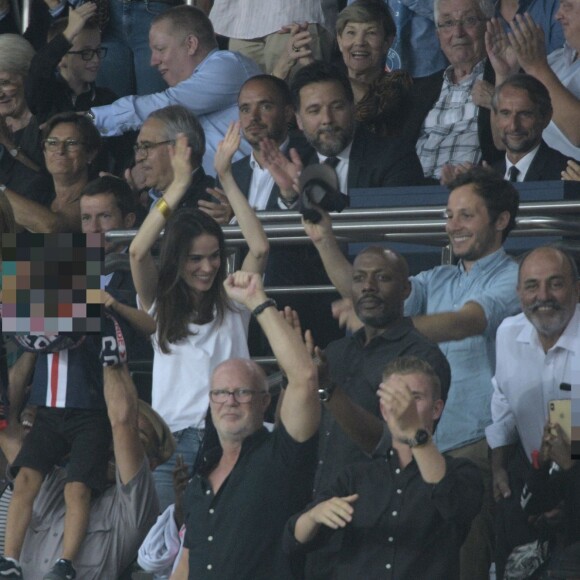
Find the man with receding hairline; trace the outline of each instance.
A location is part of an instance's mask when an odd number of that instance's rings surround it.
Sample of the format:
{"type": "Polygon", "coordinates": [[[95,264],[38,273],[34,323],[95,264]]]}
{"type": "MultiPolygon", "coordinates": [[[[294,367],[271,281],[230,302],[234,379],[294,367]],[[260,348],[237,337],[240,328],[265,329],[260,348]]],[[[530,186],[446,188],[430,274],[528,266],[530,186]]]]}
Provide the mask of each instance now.
{"type": "Polygon", "coordinates": [[[506,558],[514,546],[533,541],[538,531],[530,527],[520,505],[520,493],[531,465],[532,452],[541,448],[544,425],[548,419],[548,402],[557,399],[570,399],[571,392],[580,386],[580,282],[576,265],[572,257],[560,248],[545,246],[529,252],[520,263],[517,289],[523,310],[521,314],[505,319],[497,333],[497,360],[491,405],[493,423],[486,430],[487,441],[491,449],[494,497],[497,503],[498,537],[496,544],[496,564],[498,579],[502,577],[506,558]]]}
{"type": "MultiPolygon", "coordinates": [[[[156,67],[169,86],[166,91],[144,96],[129,96],[119,99],[110,105],[92,108],[88,113],[101,133],[108,136],[121,134],[129,130],[137,130],[153,111],[171,105],[180,104],[192,111],[199,119],[206,136],[206,149],[203,166],[208,175],[215,175],[213,160],[218,144],[224,137],[230,123],[237,120],[236,99],[242,83],[249,78],[261,72],[257,64],[237,53],[219,50],[211,22],[202,11],[192,6],[176,6],[155,17],[150,30],[151,66],[156,67]]],[[[234,160],[250,152],[248,145],[243,143],[234,160]]]]}

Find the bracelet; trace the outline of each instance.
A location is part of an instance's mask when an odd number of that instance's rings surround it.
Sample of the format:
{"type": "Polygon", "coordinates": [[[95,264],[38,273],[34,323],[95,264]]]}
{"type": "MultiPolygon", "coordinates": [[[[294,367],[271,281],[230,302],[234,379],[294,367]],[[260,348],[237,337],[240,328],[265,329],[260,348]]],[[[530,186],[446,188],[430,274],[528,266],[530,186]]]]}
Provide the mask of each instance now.
{"type": "Polygon", "coordinates": [[[256,317],[260,314],[267,308],[272,306],[277,308],[277,304],[275,300],[271,298],[268,298],[268,299],[258,306],[252,311],[252,316],[256,317]]]}
{"type": "Polygon", "coordinates": [[[156,203],[155,206],[164,218],[166,220],[168,220],[171,215],[172,211],[172,210],[167,203],[164,198],[160,198],[156,203]]]}

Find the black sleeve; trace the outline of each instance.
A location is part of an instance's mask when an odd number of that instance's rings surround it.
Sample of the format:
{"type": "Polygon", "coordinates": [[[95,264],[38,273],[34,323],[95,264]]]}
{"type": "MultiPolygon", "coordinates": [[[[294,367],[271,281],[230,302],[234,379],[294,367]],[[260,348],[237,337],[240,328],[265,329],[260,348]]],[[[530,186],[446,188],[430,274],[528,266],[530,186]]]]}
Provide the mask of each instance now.
{"type": "Polygon", "coordinates": [[[537,515],[550,510],[557,506],[566,496],[566,491],[571,481],[571,471],[559,471],[550,476],[548,467],[540,469],[532,469],[523,489],[520,501],[522,508],[527,515],[537,515]]]}
{"type": "Polygon", "coordinates": [[[36,53],[32,60],[29,72],[25,82],[25,97],[29,108],[36,117],[40,123],[44,122],[53,111],[56,103],[67,98],[64,93],[65,85],[59,81],[56,75],[58,63],[71,47],[71,43],[65,38],[63,34],[59,34],[36,53]]]}

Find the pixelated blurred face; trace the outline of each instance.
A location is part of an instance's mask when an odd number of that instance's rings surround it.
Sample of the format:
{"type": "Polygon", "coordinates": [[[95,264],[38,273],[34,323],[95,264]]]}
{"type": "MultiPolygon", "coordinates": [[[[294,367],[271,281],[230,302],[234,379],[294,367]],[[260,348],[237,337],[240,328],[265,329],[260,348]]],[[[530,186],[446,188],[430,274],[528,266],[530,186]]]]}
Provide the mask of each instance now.
{"type": "Polygon", "coordinates": [[[538,106],[534,104],[525,90],[507,86],[501,92],[498,96],[498,109],[495,115],[495,121],[501,140],[507,148],[508,152],[516,154],[518,158],[524,155],[540,144],[543,130],[549,125],[550,117],[541,116],[538,106]]]}
{"type": "Polygon", "coordinates": [[[337,35],[338,44],[345,64],[348,70],[349,76],[355,78],[361,75],[380,72],[384,67],[385,57],[392,42],[392,38],[385,38],[383,27],[379,22],[347,22],[342,34],[337,35]]]}
{"type": "MultiPolygon", "coordinates": [[[[164,192],[173,180],[173,171],[169,154],[169,143],[151,147],[145,150],[141,149],[136,153],[136,162],[140,164],[144,181],[144,187],[153,188],[164,192]]],[[[137,145],[154,145],[167,139],[164,122],[156,118],[152,118],[145,121],[138,136],[137,145]]]]}
{"type": "Polygon", "coordinates": [[[501,232],[491,223],[489,214],[484,201],[475,191],[473,184],[467,184],[454,189],[449,196],[446,213],[446,231],[449,237],[455,256],[463,259],[465,263],[470,263],[489,255],[501,247],[501,232]]]}
{"type": "Polygon", "coordinates": [[[536,329],[539,334],[545,337],[558,337],[565,329],[574,314],[580,292],[580,283],[574,279],[570,265],[561,253],[552,249],[546,248],[535,251],[526,259],[521,268],[518,285],[518,291],[524,313],[536,329]]]}
{"type": "Polygon", "coordinates": [[[284,105],[275,88],[269,82],[249,81],[244,87],[240,93],[238,100],[239,114],[242,131],[246,139],[254,149],[259,149],[260,142],[265,138],[269,138],[278,144],[282,143],[287,135],[287,126],[293,114],[292,108],[288,105],[284,105]]]}
{"type": "MultiPolygon", "coordinates": [[[[118,206],[114,195],[110,193],[104,193],[95,195],[85,195],[81,197],[80,202],[82,233],[105,233],[109,231],[125,229],[132,227],[135,219],[135,214],[131,213],[123,217],[121,211],[118,206]]],[[[105,253],[110,253],[119,245],[105,241],[105,253]]]]}
{"type": "Polygon", "coordinates": [[[167,84],[172,87],[190,77],[195,67],[195,63],[192,59],[194,52],[196,39],[190,35],[184,37],[183,33],[175,33],[169,20],[161,20],[150,27],[149,40],[151,52],[151,66],[157,69],[167,84]]]}
{"type": "MultiPolygon", "coordinates": [[[[269,403],[270,398],[267,393],[261,393],[255,392],[250,402],[240,403],[231,394],[224,403],[214,403],[210,398],[210,407],[213,421],[220,438],[239,441],[244,439],[262,426],[265,411],[269,403]]],[[[259,389],[255,382],[255,377],[246,366],[238,365],[235,360],[228,364],[220,366],[215,372],[212,378],[211,390],[216,390],[259,389]]]]}
{"type": "Polygon", "coordinates": [[[556,14],[556,20],[561,24],[566,42],[577,51],[580,47],[580,0],[561,0],[559,8],[556,14]]]}
{"type": "Polygon", "coordinates": [[[199,235],[191,241],[189,251],[185,257],[181,273],[183,279],[194,294],[199,295],[210,290],[215,280],[221,264],[219,241],[217,237],[205,233],[199,235]]]}
{"type": "Polygon", "coordinates": [[[73,123],[60,123],[53,128],[46,140],[44,147],[44,153],[47,170],[53,177],[64,178],[75,180],[86,178],[88,171],[88,166],[95,156],[95,151],[89,154],[86,149],[82,134],[77,126],[73,123]],[[53,143],[49,147],[48,143],[53,143]]]}
{"type": "Polygon", "coordinates": [[[0,116],[7,117],[19,118],[27,109],[24,93],[24,79],[21,75],[4,71],[0,71],[0,116]]]}
{"type": "Polygon", "coordinates": [[[300,106],[297,117],[298,125],[311,145],[321,154],[327,156],[333,156],[337,155],[346,148],[353,138],[355,125],[354,118],[354,106],[348,99],[342,86],[339,82],[316,82],[305,86],[300,91],[300,106]]]}
{"type": "MultiPolygon", "coordinates": [[[[90,60],[84,60],[81,54],[66,54],[60,62],[60,69],[67,69],[64,73],[67,79],[74,79],[75,82],[90,83],[94,83],[101,65],[101,60],[95,52],[90,60]]],[[[73,44],[69,52],[78,52],[86,50],[91,50],[96,51],[101,45],[101,34],[99,30],[90,30],[84,29],[73,39],[73,44]]]]}
{"type": "Polygon", "coordinates": [[[441,48],[452,66],[465,66],[471,68],[485,57],[485,47],[484,36],[486,24],[474,0],[441,0],[436,23],[438,36],[441,48]],[[441,28],[441,24],[453,22],[457,22],[451,26],[441,28]]]}

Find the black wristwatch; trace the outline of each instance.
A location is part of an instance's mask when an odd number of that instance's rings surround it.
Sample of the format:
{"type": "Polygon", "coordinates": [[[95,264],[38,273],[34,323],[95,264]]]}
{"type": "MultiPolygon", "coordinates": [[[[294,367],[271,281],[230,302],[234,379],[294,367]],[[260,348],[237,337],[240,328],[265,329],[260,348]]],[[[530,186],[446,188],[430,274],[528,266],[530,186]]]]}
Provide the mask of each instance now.
{"type": "Polygon", "coordinates": [[[415,434],[413,438],[407,439],[401,439],[402,442],[406,444],[411,448],[419,447],[425,445],[430,441],[431,437],[430,433],[424,429],[418,429],[415,434]]]}
{"type": "Polygon", "coordinates": [[[318,389],[318,394],[321,401],[326,403],[329,402],[336,387],[336,383],[331,382],[325,385],[321,385],[318,389]]]}

